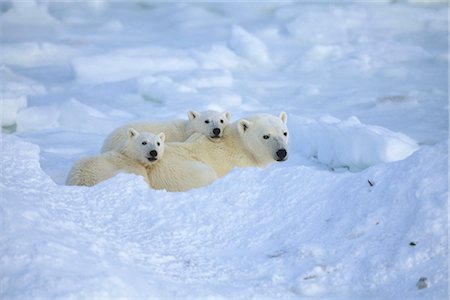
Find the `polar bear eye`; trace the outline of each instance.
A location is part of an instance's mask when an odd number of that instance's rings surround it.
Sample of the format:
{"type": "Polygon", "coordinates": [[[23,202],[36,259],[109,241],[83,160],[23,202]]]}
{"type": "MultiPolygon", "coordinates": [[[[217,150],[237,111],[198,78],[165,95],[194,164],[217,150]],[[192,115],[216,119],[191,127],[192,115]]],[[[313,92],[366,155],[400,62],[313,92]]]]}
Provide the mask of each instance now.
{"type": "Polygon", "coordinates": [[[157,146],[160,146],[160,142],[157,142],[157,146]]]}
{"type": "Polygon", "coordinates": [[[283,133],[285,137],[286,136],[289,134],[286,132],[283,133]]]}
{"type": "Polygon", "coordinates": [[[203,121],[207,124],[211,121],[208,120],[203,121]]]}
{"type": "Polygon", "coordinates": [[[142,145],[147,145],[147,143],[148,142],[144,141],[143,140],[142,145]]]}
{"type": "Polygon", "coordinates": [[[269,135],[265,135],[264,134],[263,139],[269,139],[269,135]]]}
{"type": "Polygon", "coordinates": [[[221,118],[220,123],[224,123],[223,118],[222,120],[221,118]]]}

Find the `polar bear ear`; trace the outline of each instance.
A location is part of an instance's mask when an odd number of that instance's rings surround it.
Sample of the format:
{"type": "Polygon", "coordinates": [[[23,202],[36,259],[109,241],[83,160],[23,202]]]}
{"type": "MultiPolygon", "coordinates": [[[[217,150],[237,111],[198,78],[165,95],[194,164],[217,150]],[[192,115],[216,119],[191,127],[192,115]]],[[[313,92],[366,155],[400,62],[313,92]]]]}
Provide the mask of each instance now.
{"type": "Polygon", "coordinates": [[[162,142],[164,142],[166,137],[164,133],[162,132],[158,134],[158,136],[162,142]]]}
{"type": "Polygon", "coordinates": [[[228,112],[224,112],[226,113],[224,114],[228,121],[229,120],[231,119],[231,113],[227,111],[228,112]]]}
{"type": "Polygon", "coordinates": [[[137,137],[139,134],[139,132],[133,128],[129,128],[127,132],[129,138],[137,137]]]}
{"type": "Polygon", "coordinates": [[[279,116],[279,117],[282,121],[282,122],[286,124],[287,122],[287,116],[286,112],[281,112],[279,116]]]}
{"type": "Polygon", "coordinates": [[[194,111],[189,111],[188,114],[189,121],[190,119],[191,121],[196,118],[200,115],[198,112],[194,111]]]}
{"type": "Polygon", "coordinates": [[[248,129],[250,127],[250,123],[249,121],[245,119],[240,119],[242,120],[238,121],[238,129],[241,134],[245,133],[248,129]]]}

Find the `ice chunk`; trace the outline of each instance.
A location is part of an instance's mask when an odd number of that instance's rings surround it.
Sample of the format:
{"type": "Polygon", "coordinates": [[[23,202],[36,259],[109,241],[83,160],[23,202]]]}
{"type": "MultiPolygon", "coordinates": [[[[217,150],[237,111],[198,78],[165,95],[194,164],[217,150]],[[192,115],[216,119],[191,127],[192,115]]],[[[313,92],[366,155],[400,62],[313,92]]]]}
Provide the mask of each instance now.
{"type": "Polygon", "coordinates": [[[26,131],[34,131],[52,128],[59,126],[58,119],[60,114],[60,110],[54,106],[32,106],[34,107],[29,107],[20,111],[17,117],[17,132],[26,131]]]}
{"type": "Polygon", "coordinates": [[[0,120],[1,126],[11,126],[15,124],[19,110],[27,107],[27,96],[30,95],[45,94],[46,90],[44,86],[31,79],[21,76],[15,73],[10,69],[5,66],[0,66],[0,79],[2,83],[0,95],[0,120]]]}
{"type": "Polygon", "coordinates": [[[19,111],[27,106],[27,100],[26,96],[8,96],[2,93],[0,101],[0,122],[2,127],[10,126],[16,124],[17,115],[19,111]]]}
{"type": "Polygon", "coordinates": [[[183,51],[176,51],[167,49],[167,51],[159,49],[126,49],[105,54],[75,58],[72,63],[76,75],[81,82],[94,84],[119,81],[153,74],[165,71],[172,71],[191,70],[197,67],[197,62],[189,56],[183,51]]]}
{"type": "Polygon", "coordinates": [[[2,15],[2,24],[27,25],[32,25],[34,26],[39,25],[41,26],[56,25],[60,22],[52,16],[48,11],[47,3],[40,1],[27,0],[29,1],[13,1],[12,8],[2,15]]]}
{"type": "Polygon", "coordinates": [[[105,114],[98,110],[92,107],[82,103],[77,100],[72,98],[61,106],[61,113],[59,118],[59,122],[61,126],[67,129],[71,130],[84,132],[103,133],[108,133],[117,126],[114,121],[105,114]]]}
{"type": "Polygon", "coordinates": [[[221,45],[214,45],[208,48],[200,48],[192,51],[192,55],[198,62],[202,67],[210,69],[220,68],[227,69],[232,69],[237,67],[243,63],[242,61],[243,59],[238,56],[232,51],[228,47],[221,45]]]}
{"type": "Polygon", "coordinates": [[[139,92],[144,99],[148,101],[160,104],[170,99],[178,99],[186,97],[186,94],[189,98],[193,94],[197,94],[197,89],[192,87],[187,86],[176,82],[169,77],[165,76],[149,76],[138,79],[138,86],[139,92]]]}
{"type": "Polygon", "coordinates": [[[19,75],[14,72],[9,68],[3,65],[4,66],[0,66],[0,78],[2,82],[1,89],[1,93],[0,97],[4,98],[4,94],[21,96],[34,95],[44,94],[47,92],[45,87],[41,84],[33,80],[19,75]]]}
{"type": "Polygon", "coordinates": [[[1,62],[6,64],[24,67],[33,67],[53,65],[59,65],[68,63],[70,58],[78,54],[78,51],[69,46],[61,44],[47,43],[23,42],[25,43],[10,43],[2,44],[2,50],[0,53],[0,58],[1,62]]]}
{"type": "Polygon", "coordinates": [[[224,71],[217,69],[210,70],[204,69],[200,69],[193,72],[186,76],[187,79],[183,80],[185,84],[196,88],[217,87],[229,87],[233,84],[233,80],[232,76],[229,71],[224,71]]]}
{"type": "Polygon", "coordinates": [[[353,170],[360,170],[372,165],[400,160],[404,159],[418,149],[418,145],[416,141],[401,133],[393,132],[383,127],[363,124],[355,116],[343,121],[333,117],[325,116],[318,120],[310,119],[304,119],[293,116],[290,120],[291,135],[298,150],[304,155],[309,157],[313,157],[319,161],[332,167],[347,167],[353,170]]]}
{"type": "Polygon", "coordinates": [[[239,55],[245,58],[254,63],[262,64],[266,64],[270,61],[268,52],[266,47],[264,43],[258,38],[239,26],[236,25],[232,27],[231,34],[229,41],[229,45],[232,50],[239,55]]]}

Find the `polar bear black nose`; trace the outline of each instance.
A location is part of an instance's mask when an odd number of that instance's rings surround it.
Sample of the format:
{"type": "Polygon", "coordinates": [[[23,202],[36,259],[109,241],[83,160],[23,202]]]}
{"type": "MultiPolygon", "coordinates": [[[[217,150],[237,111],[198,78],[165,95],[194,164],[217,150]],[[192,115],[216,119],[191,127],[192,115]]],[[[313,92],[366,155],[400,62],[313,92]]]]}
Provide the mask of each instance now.
{"type": "Polygon", "coordinates": [[[149,156],[156,157],[158,154],[156,150],[152,150],[148,153],[151,155],[149,156]]]}
{"type": "Polygon", "coordinates": [[[214,127],[213,132],[216,136],[220,134],[221,130],[219,128],[215,128],[214,127]]]}
{"type": "Polygon", "coordinates": [[[277,156],[281,159],[284,159],[287,155],[287,151],[284,149],[280,149],[276,152],[277,156]]]}

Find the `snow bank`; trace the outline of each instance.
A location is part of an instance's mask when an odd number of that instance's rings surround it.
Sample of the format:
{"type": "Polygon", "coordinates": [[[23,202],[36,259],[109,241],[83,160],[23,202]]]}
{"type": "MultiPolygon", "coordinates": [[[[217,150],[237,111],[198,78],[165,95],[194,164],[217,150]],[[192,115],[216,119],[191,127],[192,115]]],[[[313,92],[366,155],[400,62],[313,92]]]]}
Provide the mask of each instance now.
{"type": "Polygon", "coordinates": [[[289,126],[295,149],[305,156],[313,158],[320,162],[335,168],[343,167],[347,167],[351,170],[360,170],[373,165],[405,159],[418,149],[418,145],[416,141],[401,133],[396,133],[382,127],[362,124],[355,116],[343,121],[333,117],[327,116],[318,120],[302,118],[291,116],[289,126]]]}
{"type": "Polygon", "coordinates": [[[299,298],[310,297],[333,298],[364,298],[403,299],[407,298],[444,299],[448,292],[447,244],[447,144],[423,148],[403,161],[377,166],[360,173],[333,173],[294,165],[278,164],[265,170],[253,169],[236,170],[211,186],[186,193],[169,193],[148,189],[142,178],[129,174],[121,174],[92,188],[57,186],[40,168],[38,147],[10,135],[1,138],[2,157],[0,178],[2,198],[0,216],[4,225],[0,239],[0,267],[2,271],[2,296],[11,299],[39,297],[84,298],[107,297],[142,298],[275,298],[299,298]],[[421,277],[426,277],[430,286],[418,291],[416,284],[421,277]]]}

